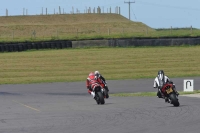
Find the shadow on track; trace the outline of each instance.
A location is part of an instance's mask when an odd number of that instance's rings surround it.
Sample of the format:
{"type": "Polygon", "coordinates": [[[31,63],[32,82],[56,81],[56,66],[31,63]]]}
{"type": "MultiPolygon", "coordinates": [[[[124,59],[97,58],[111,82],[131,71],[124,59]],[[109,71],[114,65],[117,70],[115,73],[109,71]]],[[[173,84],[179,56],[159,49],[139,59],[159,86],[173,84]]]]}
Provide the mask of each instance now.
{"type": "Polygon", "coordinates": [[[0,92],[0,95],[22,95],[18,93],[13,93],[5,92],[0,92]]]}

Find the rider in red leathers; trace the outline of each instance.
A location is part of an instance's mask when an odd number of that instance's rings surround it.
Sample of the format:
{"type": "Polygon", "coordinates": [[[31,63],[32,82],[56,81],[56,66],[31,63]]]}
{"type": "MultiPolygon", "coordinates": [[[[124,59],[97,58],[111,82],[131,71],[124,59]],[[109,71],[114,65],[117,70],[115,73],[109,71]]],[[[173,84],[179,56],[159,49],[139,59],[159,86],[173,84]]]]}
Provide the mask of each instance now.
{"type": "Polygon", "coordinates": [[[95,94],[93,90],[97,85],[99,85],[103,84],[101,80],[95,76],[95,75],[92,71],[87,78],[86,82],[86,86],[88,90],[88,93],[92,95],[93,97],[94,98],[95,98],[95,94]]]}

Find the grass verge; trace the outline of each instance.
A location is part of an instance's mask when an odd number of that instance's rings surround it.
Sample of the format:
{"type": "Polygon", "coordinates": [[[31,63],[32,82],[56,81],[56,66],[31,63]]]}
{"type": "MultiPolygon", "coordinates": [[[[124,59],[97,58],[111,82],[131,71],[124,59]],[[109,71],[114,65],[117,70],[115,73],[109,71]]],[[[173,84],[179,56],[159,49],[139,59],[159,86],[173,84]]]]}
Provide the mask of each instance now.
{"type": "Polygon", "coordinates": [[[108,80],[136,79],[143,78],[154,78],[156,75],[158,70],[161,69],[165,70],[166,75],[170,77],[187,77],[200,76],[200,61],[198,57],[200,57],[200,46],[186,46],[182,47],[161,47],[121,48],[97,48],[75,49],[42,50],[36,51],[17,52],[9,53],[0,53],[0,84],[38,83],[45,82],[64,82],[81,81],[85,81],[88,74],[92,71],[99,70],[102,75],[108,80]]]}

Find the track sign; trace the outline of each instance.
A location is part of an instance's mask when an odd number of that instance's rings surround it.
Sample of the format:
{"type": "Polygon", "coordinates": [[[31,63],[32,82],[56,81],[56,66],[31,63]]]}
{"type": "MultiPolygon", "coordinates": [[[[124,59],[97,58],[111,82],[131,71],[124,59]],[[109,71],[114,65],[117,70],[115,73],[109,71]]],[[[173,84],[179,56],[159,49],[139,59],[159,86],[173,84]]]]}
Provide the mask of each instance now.
{"type": "Polygon", "coordinates": [[[194,91],[194,80],[192,79],[185,79],[183,83],[184,91],[194,91]]]}

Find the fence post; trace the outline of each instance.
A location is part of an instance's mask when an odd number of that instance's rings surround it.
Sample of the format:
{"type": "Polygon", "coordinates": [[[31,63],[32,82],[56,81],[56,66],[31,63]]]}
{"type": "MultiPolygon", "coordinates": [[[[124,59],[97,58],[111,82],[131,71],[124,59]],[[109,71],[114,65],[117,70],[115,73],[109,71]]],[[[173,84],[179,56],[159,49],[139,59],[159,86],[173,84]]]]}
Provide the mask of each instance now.
{"type": "Polygon", "coordinates": [[[59,14],[61,14],[61,7],[59,5],[59,14]]]}
{"type": "Polygon", "coordinates": [[[42,6],[42,11],[41,15],[43,15],[43,8],[42,6]]]}
{"type": "Polygon", "coordinates": [[[190,33],[191,31],[191,35],[193,33],[193,29],[191,25],[190,33]]]}
{"type": "Polygon", "coordinates": [[[114,13],[118,14],[118,6],[115,8],[116,12],[114,13]]]}
{"type": "Polygon", "coordinates": [[[78,39],[78,28],[77,30],[77,33],[76,34],[78,39]]]}
{"type": "Polygon", "coordinates": [[[31,39],[33,35],[35,40],[36,34],[35,30],[34,30],[31,35],[31,39]]]}
{"type": "Polygon", "coordinates": [[[101,11],[99,5],[98,8],[98,12],[100,15],[101,11]]]}
{"type": "Polygon", "coordinates": [[[6,9],[6,16],[8,16],[8,9],[6,9]]]}
{"type": "Polygon", "coordinates": [[[23,17],[25,14],[25,8],[23,8],[23,17]]]}

